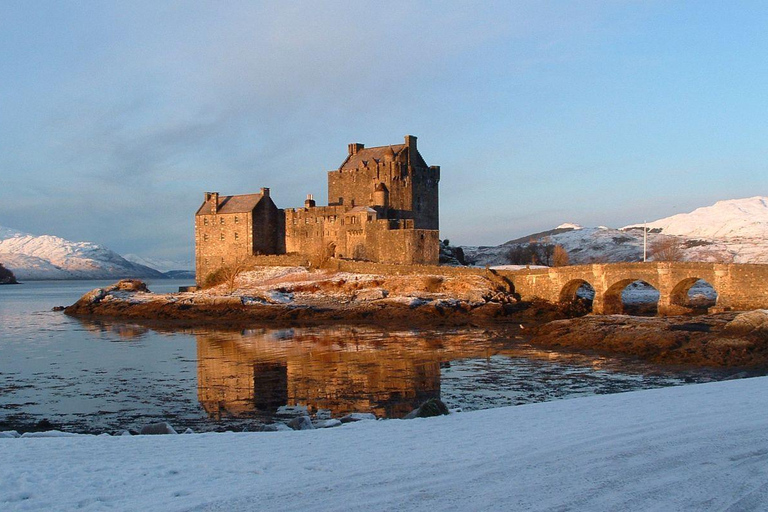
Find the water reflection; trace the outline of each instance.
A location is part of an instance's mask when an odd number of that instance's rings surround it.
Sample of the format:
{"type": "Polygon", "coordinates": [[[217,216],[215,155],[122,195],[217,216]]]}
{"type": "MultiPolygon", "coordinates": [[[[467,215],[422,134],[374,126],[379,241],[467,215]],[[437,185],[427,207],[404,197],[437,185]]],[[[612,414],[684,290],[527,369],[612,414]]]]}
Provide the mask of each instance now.
{"type": "Polygon", "coordinates": [[[441,366],[456,358],[487,357],[489,347],[474,343],[482,333],[451,334],[403,332],[385,333],[363,329],[344,328],[331,330],[246,331],[238,335],[211,332],[197,335],[198,363],[198,398],[212,418],[273,416],[283,404],[304,406],[312,413],[322,409],[331,411],[333,417],[353,412],[374,412],[378,417],[399,418],[429,398],[439,398],[441,393],[441,366]]]}
{"type": "Polygon", "coordinates": [[[118,431],[164,420],[179,428],[191,427],[196,431],[257,429],[260,423],[274,421],[283,405],[304,406],[311,413],[324,408],[336,418],[350,412],[373,412],[380,417],[399,418],[430,397],[439,397],[451,407],[469,410],[663,386],[722,378],[722,372],[663,368],[626,359],[597,357],[533,349],[519,332],[494,333],[481,330],[409,331],[385,332],[376,329],[346,327],[228,332],[205,330],[156,330],[137,324],[114,321],[80,321],[50,310],[55,305],[70,304],[86,291],[108,283],[35,283],[0,292],[0,430],[24,429],[45,418],[64,430],[87,432],[118,431]]]}

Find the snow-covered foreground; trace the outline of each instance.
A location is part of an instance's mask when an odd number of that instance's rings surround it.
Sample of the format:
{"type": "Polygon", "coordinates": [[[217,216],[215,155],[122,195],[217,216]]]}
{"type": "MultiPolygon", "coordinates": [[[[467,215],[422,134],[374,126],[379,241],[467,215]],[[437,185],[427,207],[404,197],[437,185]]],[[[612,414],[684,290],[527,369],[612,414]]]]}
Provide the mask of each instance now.
{"type": "Polygon", "coordinates": [[[310,510],[659,510],[765,510],[768,499],[768,378],[754,378],[454,414],[446,417],[412,420],[366,421],[331,429],[290,432],[149,436],[0,439],[0,510],[310,510]]]}

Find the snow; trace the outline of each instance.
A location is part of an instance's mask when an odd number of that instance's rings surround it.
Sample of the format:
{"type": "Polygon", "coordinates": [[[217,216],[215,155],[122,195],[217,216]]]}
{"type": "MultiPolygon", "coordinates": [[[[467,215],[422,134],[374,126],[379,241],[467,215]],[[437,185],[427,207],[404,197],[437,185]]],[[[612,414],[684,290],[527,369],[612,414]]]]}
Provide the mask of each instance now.
{"type": "Polygon", "coordinates": [[[328,429],[262,433],[216,433],[187,435],[0,439],[0,507],[4,510],[147,510],[178,511],[305,510],[321,506],[325,510],[542,510],[639,511],[763,510],[768,499],[768,378],[763,377],[460,413],[434,418],[408,420],[362,421],[328,429]]]}
{"type": "MultiPolygon", "coordinates": [[[[763,239],[768,238],[768,196],[757,196],[749,198],[719,201],[711,206],[699,208],[691,212],[676,215],[648,223],[648,227],[652,229],[661,229],[665,234],[707,239],[763,239]]],[[[642,224],[638,224],[628,227],[642,227],[642,224]]]]}
{"type": "Polygon", "coordinates": [[[0,263],[12,271],[19,280],[52,279],[99,279],[129,277],[162,277],[153,269],[130,262],[114,252],[100,245],[89,242],[73,242],[56,236],[48,235],[38,236],[8,228],[0,227],[0,263]]]}
{"type": "MultiPolygon", "coordinates": [[[[759,196],[753,198],[719,201],[714,205],[697,209],[692,212],[661,219],[647,224],[648,228],[657,231],[648,234],[648,245],[651,250],[654,243],[664,240],[675,239],[681,243],[684,259],[690,261],[748,263],[768,263],[768,197],[759,196]]],[[[545,243],[561,245],[567,250],[571,264],[642,261],[643,251],[643,224],[636,224],[617,229],[602,226],[590,228],[571,223],[564,223],[556,228],[570,231],[548,235],[545,243]]],[[[507,243],[493,247],[464,247],[465,258],[478,266],[506,264],[508,251],[518,244],[507,243]]],[[[531,237],[521,237],[526,240],[531,237]]]]}

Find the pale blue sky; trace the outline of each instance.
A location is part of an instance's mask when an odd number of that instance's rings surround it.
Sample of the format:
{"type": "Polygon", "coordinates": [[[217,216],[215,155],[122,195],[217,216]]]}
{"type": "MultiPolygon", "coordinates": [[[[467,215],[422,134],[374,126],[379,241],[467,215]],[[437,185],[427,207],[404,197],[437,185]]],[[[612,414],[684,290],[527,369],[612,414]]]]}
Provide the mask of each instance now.
{"type": "Polygon", "coordinates": [[[441,165],[441,236],[461,244],[495,244],[566,222],[616,227],[686,211],[724,199],[768,194],[768,3],[761,1],[619,2],[263,2],[15,2],[3,0],[0,11],[0,226],[102,243],[115,250],[156,257],[189,258],[193,252],[192,217],[206,189],[228,194],[253,192],[267,185],[279,207],[301,206],[306,192],[326,202],[326,172],[342,163],[349,141],[377,145],[401,142],[404,134],[418,135],[420,151],[430,165],[441,165]]]}

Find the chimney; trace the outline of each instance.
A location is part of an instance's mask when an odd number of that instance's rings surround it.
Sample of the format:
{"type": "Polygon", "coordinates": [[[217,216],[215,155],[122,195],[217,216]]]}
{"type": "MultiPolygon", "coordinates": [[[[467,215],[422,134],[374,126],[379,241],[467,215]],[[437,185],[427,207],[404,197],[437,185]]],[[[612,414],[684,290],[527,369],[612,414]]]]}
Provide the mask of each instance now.
{"type": "Polygon", "coordinates": [[[305,208],[312,208],[316,206],[316,203],[313,197],[313,194],[307,194],[307,197],[305,201],[305,208]]]}
{"type": "Polygon", "coordinates": [[[261,187],[261,195],[264,197],[270,197],[270,188],[261,187]]]}
{"type": "Polygon", "coordinates": [[[217,214],[218,210],[219,194],[218,192],[205,192],[205,201],[207,202],[212,201],[210,206],[211,210],[211,214],[217,214]]]}
{"type": "Polygon", "coordinates": [[[405,146],[413,150],[416,150],[417,146],[417,136],[407,135],[405,137],[405,146]]]}
{"type": "Polygon", "coordinates": [[[349,155],[353,155],[360,151],[360,150],[364,149],[364,144],[358,143],[350,143],[352,144],[348,144],[348,149],[349,155]]]}

